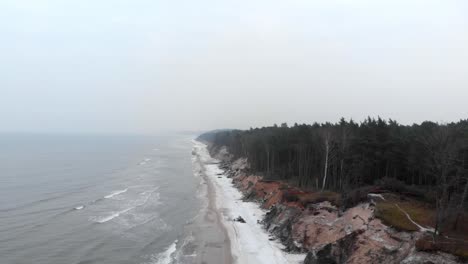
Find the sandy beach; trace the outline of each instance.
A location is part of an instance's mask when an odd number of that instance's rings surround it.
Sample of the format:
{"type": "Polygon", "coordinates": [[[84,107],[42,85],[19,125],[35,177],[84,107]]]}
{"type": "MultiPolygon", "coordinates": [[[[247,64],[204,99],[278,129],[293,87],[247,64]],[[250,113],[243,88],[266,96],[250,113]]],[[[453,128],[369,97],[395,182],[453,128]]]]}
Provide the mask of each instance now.
{"type": "Polygon", "coordinates": [[[194,153],[201,165],[199,171],[206,184],[207,193],[209,200],[204,219],[205,223],[201,225],[199,235],[203,242],[200,246],[202,250],[202,254],[198,258],[199,263],[240,263],[244,264],[253,263],[285,264],[288,263],[302,263],[304,255],[289,254],[281,249],[284,247],[278,242],[273,239],[270,235],[258,222],[262,220],[265,213],[255,202],[242,202],[242,195],[238,189],[233,186],[231,179],[222,174],[225,172],[219,168],[218,161],[210,156],[204,144],[199,142],[194,142],[194,153]],[[244,223],[233,220],[240,216],[246,221],[244,223]]]}
{"type": "Polygon", "coordinates": [[[197,173],[199,177],[201,177],[203,187],[200,195],[206,196],[207,203],[200,212],[199,216],[195,220],[193,231],[197,255],[195,258],[195,263],[200,264],[221,263],[232,264],[232,256],[229,235],[222,221],[222,216],[216,206],[216,195],[215,188],[212,181],[208,177],[203,161],[197,151],[195,153],[194,159],[194,164],[196,167],[194,173],[197,173]]]}

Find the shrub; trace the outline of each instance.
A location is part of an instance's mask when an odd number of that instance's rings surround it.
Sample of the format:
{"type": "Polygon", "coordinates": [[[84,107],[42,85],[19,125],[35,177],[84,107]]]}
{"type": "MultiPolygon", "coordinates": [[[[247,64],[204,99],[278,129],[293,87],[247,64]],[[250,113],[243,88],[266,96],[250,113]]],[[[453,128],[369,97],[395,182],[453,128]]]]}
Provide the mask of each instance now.
{"type": "Polygon", "coordinates": [[[394,178],[384,177],[376,182],[376,185],[380,186],[386,190],[398,193],[402,193],[406,192],[407,188],[406,189],[407,186],[402,182],[394,178]]]}
{"type": "Polygon", "coordinates": [[[343,208],[343,209],[347,209],[353,207],[362,202],[367,201],[367,197],[369,192],[374,188],[370,186],[364,186],[366,187],[362,187],[354,189],[344,193],[344,194],[341,200],[341,204],[343,208]]]}
{"type": "Polygon", "coordinates": [[[413,197],[429,202],[433,201],[432,193],[422,189],[419,187],[412,185],[408,185],[403,182],[398,180],[394,178],[385,177],[377,181],[376,180],[376,185],[384,189],[392,192],[409,196],[413,197]]]}
{"type": "Polygon", "coordinates": [[[292,192],[285,192],[282,197],[283,197],[283,200],[287,202],[295,202],[299,201],[299,198],[297,194],[292,192]]]}

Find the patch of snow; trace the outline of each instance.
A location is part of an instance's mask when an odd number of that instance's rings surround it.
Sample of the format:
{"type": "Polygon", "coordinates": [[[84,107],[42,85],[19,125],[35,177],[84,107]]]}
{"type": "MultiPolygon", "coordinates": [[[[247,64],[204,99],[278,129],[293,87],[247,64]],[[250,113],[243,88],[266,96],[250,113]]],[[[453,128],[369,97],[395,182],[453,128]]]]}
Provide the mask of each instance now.
{"type": "Polygon", "coordinates": [[[384,238],[383,240],[378,233],[375,234],[370,237],[370,238],[375,241],[378,242],[384,242],[384,238]]]}
{"type": "Polygon", "coordinates": [[[379,198],[383,200],[386,200],[382,194],[378,194],[370,193],[367,195],[372,198],[379,198]]]}

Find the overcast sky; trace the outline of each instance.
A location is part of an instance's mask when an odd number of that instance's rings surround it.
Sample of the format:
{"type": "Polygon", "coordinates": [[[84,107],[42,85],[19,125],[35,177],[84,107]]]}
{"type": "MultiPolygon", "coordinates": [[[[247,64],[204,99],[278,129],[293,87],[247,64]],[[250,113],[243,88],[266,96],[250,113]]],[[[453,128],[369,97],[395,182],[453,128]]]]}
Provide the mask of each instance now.
{"type": "Polygon", "coordinates": [[[403,123],[420,122],[424,120],[452,121],[468,117],[468,2],[464,0],[391,0],[387,1],[333,0],[197,0],[99,0],[1,0],[0,5],[0,131],[116,133],[151,133],[163,130],[192,130],[222,128],[247,128],[284,122],[293,123],[336,121],[342,116],[360,121],[368,115],[395,119],[403,123]]]}

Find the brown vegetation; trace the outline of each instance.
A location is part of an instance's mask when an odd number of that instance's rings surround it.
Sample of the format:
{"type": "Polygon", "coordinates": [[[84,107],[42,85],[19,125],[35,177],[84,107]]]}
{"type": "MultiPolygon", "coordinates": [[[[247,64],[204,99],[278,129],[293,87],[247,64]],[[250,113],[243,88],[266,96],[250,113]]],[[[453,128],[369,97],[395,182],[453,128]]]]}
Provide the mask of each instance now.
{"type": "Polygon", "coordinates": [[[426,235],[416,241],[416,249],[420,251],[431,252],[441,251],[452,254],[458,257],[463,261],[468,261],[468,241],[467,241],[439,236],[434,237],[431,235],[426,235]]]}
{"type": "Polygon", "coordinates": [[[284,199],[289,202],[294,201],[298,203],[305,208],[309,204],[315,204],[327,201],[336,206],[340,205],[340,196],[337,192],[325,191],[321,192],[319,191],[315,192],[307,191],[309,192],[303,191],[299,191],[295,189],[291,189],[286,191],[284,195],[284,199]]]}
{"type": "Polygon", "coordinates": [[[380,218],[385,225],[391,226],[399,230],[404,231],[417,231],[420,229],[410,221],[407,217],[395,204],[386,202],[381,202],[376,205],[375,217],[380,218]]]}

